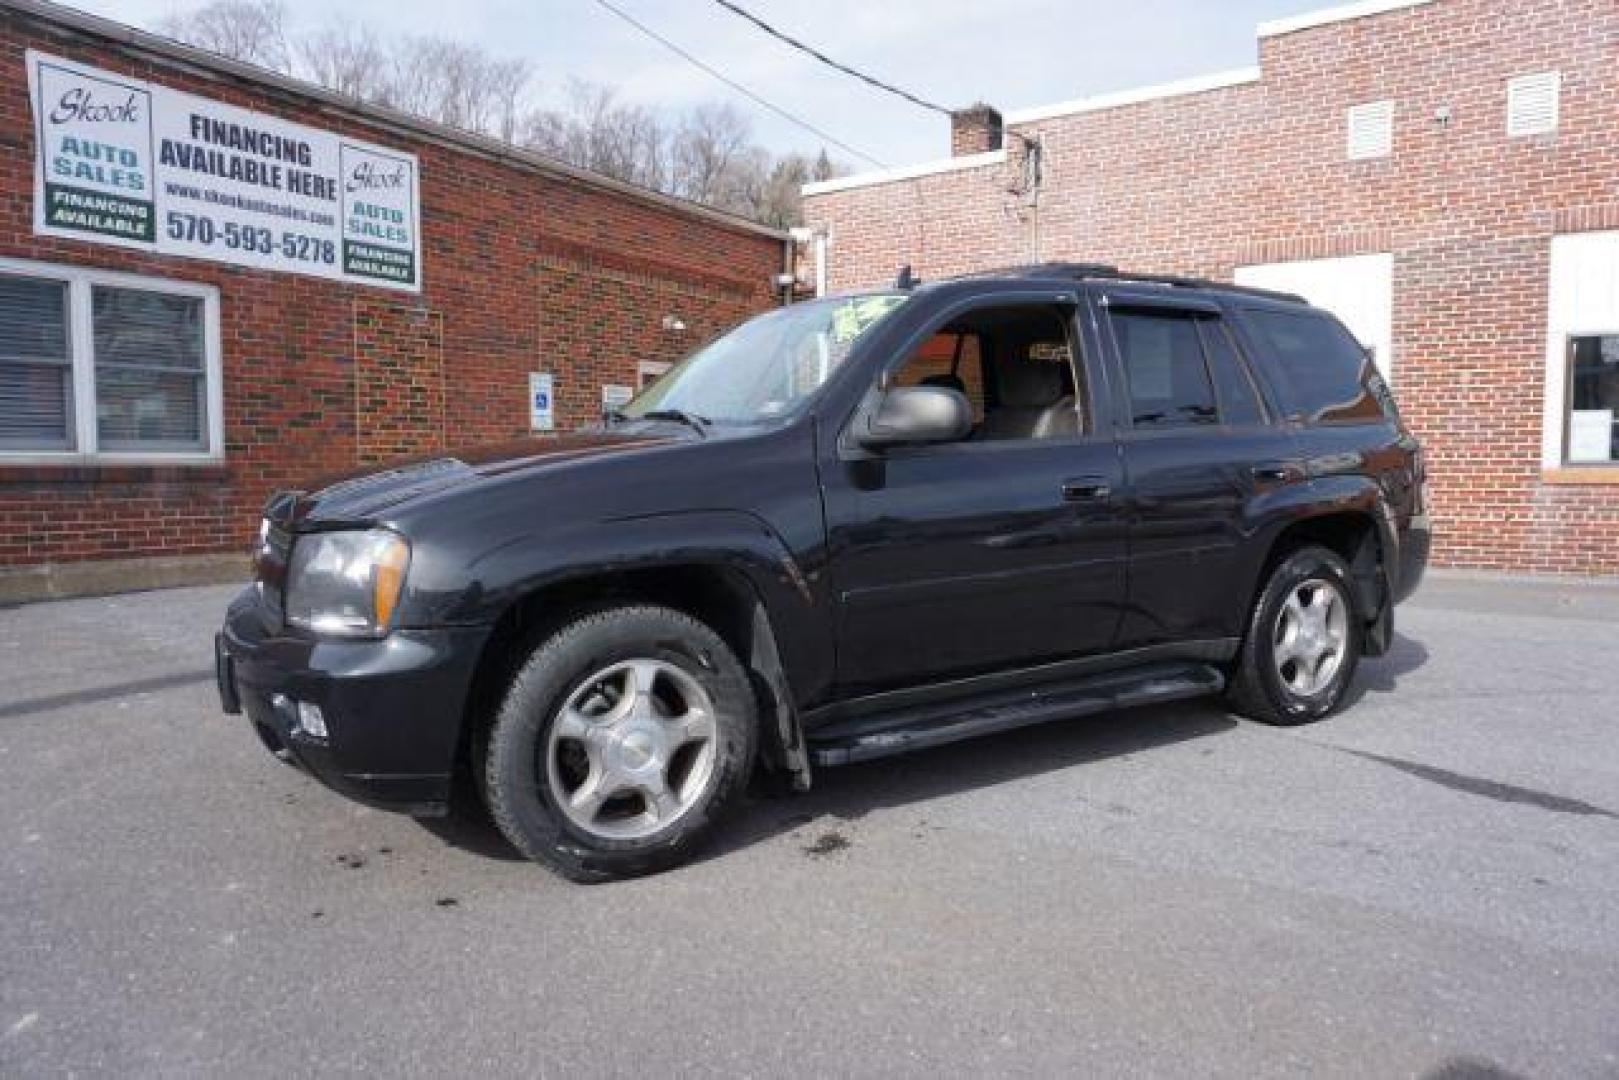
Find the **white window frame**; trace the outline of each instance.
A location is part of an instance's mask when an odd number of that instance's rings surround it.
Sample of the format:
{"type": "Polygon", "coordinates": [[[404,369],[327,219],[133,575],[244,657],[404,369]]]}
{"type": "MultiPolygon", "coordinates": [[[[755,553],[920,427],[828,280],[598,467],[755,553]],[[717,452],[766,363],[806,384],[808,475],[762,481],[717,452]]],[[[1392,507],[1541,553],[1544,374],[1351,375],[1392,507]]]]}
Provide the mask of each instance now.
{"type": "Polygon", "coordinates": [[[0,449],[0,465],[164,464],[215,464],[224,460],[223,392],[218,290],[215,286],[177,281],[172,279],[37,261],[0,258],[0,273],[66,283],[68,287],[68,333],[72,378],[73,450],[0,449]],[[100,451],[98,445],[93,338],[92,289],[97,285],[133,289],[202,299],[204,312],[205,448],[200,450],[166,451],[100,451]]]}
{"type": "Polygon", "coordinates": [[[1552,237],[1548,267],[1547,334],[1545,351],[1541,466],[1543,477],[1588,477],[1592,475],[1619,475],[1619,462],[1568,462],[1567,441],[1571,421],[1570,342],[1575,337],[1608,335],[1619,329],[1619,230],[1556,234],[1552,237]]]}
{"type": "Polygon", "coordinates": [[[638,393],[664,374],[673,366],[671,362],[641,360],[637,362],[637,384],[634,390],[638,393]]]}

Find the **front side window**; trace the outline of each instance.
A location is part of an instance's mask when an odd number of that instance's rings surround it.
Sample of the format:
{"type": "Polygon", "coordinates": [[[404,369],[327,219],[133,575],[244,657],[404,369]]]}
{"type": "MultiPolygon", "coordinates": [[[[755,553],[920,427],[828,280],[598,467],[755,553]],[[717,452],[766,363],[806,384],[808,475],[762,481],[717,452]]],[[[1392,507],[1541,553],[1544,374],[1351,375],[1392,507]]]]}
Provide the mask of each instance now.
{"type": "Polygon", "coordinates": [[[1070,336],[1072,310],[1061,306],[1032,304],[974,309],[939,329],[887,374],[887,387],[926,385],[955,389],[968,399],[974,423],[967,442],[996,442],[1077,437],[1087,433],[1086,398],[1070,336]]]}
{"type": "Polygon", "coordinates": [[[216,302],[213,290],[68,268],[0,267],[0,457],[23,455],[72,458],[212,455],[218,451],[217,358],[209,328],[216,302]]]}
{"type": "Polygon", "coordinates": [[[1570,338],[1569,354],[1570,358],[1566,451],[1565,457],[1568,464],[1605,464],[1619,462],[1619,333],[1579,335],[1570,338]]]}
{"type": "Polygon", "coordinates": [[[1385,410],[1372,386],[1375,367],[1369,353],[1335,320],[1319,315],[1267,310],[1249,310],[1246,316],[1273,360],[1278,392],[1288,413],[1309,423],[1335,423],[1375,421],[1385,418],[1385,410]]]}
{"type": "Polygon", "coordinates": [[[791,305],[751,319],[691,354],[625,406],[620,415],[632,419],[667,410],[679,410],[711,423],[752,424],[783,417],[798,411],[821,388],[864,335],[911,297],[905,293],[880,294],[832,298],[791,305]]]}
{"type": "Polygon", "coordinates": [[[975,427],[984,420],[986,403],[982,342],[978,334],[963,328],[958,331],[936,333],[914,352],[889,379],[889,386],[932,386],[954,389],[967,396],[975,427]]]}

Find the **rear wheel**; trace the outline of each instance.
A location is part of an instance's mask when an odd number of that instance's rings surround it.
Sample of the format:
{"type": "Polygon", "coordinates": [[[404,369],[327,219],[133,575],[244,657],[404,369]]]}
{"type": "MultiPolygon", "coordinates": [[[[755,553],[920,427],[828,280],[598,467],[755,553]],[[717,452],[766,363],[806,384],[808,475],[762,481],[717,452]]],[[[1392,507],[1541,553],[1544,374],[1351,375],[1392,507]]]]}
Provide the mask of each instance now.
{"type": "Polygon", "coordinates": [[[1307,546],[1292,553],[1274,568],[1252,611],[1242,652],[1231,685],[1231,699],[1239,713],[1262,722],[1280,725],[1303,724],[1326,716],[1339,706],[1356,670],[1361,652],[1361,623],[1355,606],[1347,564],[1337,554],[1321,546],[1307,546]]]}
{"type": "Polygon", "coordinates": [[[638,606],[608,610],[576,620],[541,645],[518,673],[489,736],[484,785],[491,812],[502,832],[520,851],[578,881],[602,880],[652,872],[682,862],[700,847],[745,784],[754,754],[756,707],[746,674],[723,640],[705,625],[670,609],[638,606]]]}

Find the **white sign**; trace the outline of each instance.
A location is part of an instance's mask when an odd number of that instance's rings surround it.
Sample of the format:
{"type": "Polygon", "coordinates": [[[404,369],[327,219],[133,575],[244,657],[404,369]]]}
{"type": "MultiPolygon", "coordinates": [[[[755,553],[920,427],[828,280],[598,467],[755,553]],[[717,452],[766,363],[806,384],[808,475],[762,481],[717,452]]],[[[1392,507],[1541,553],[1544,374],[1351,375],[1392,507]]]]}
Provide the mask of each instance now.
{"type": "Polygon", "coordinates": [[[621,409],[631,401],[634,395],[634,389],[628,385],[604,384],[601,388],[602,411],[605,413],[621,409]]]}
{"type": "Polygon", "coordinates": [[[532,431],[554,431],[554,409],[553,376],[549,373],[529,373],[529,396],[530,426],[532,431]]]}
{"type": "Polygon", "coordinates": [[[34,222],[36,233],[404,290],[421,290],[419,171],[415,156],[29,50],[27,60],[37,139],[34,222]]]}
{"type": "Polygon", "coordinates": [[[1570,423],[1568,461],[1578,463],[1613,461],[1614,410],[1609,409],[1572,410],[1570,423]]]}

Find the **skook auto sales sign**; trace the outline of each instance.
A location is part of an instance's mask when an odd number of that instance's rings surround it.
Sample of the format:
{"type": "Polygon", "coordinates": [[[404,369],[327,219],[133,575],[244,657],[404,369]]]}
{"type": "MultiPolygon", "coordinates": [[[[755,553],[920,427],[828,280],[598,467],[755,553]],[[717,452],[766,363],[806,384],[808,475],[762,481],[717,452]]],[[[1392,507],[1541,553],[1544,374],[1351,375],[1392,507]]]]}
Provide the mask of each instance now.
{"type": "Polygon", "coordinates": [[[37,137],[35,228],[38,233],[418,292],[421,281],[418,162],[414,156],[29,50],[27,61],[37,137]]]}

